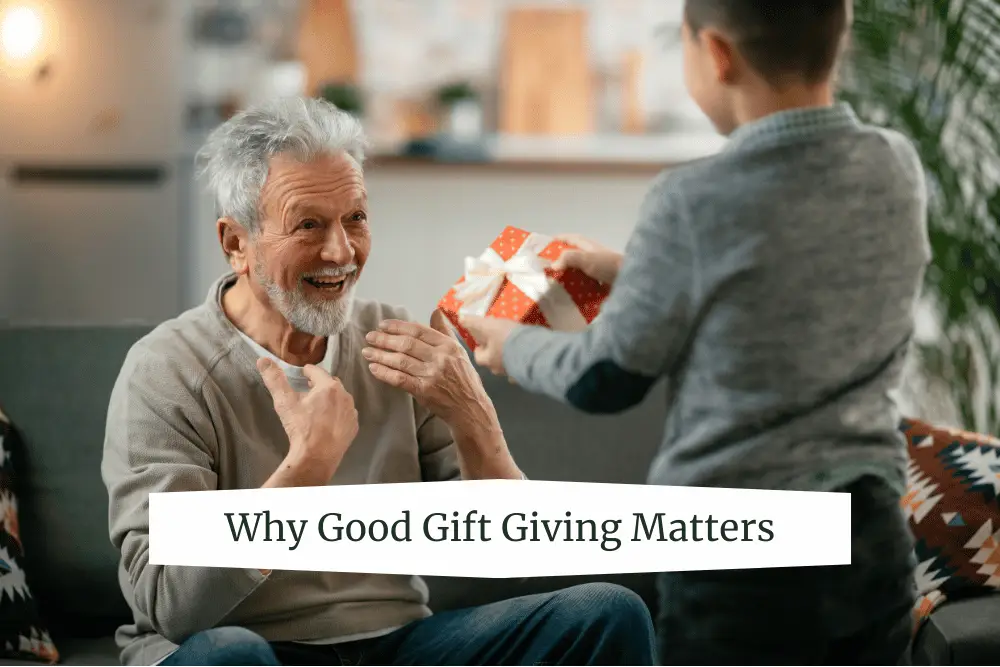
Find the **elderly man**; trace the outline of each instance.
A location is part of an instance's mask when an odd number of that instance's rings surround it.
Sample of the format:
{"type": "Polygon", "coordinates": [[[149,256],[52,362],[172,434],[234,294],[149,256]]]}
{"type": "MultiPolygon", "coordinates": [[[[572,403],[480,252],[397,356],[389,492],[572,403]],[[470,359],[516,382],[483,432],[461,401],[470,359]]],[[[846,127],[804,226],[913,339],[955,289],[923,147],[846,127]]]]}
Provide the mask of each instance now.
{"type": "Polygon", "coordinates": [[[148,493],[153,492],[523,477],[508,450],[493,407],[468,356],[436,314],[430,327],[408,321],[402,310],[352,297],[372,245],[362,166],[363,133],[354,118],[319,100],[291,99],[244,111],[213,132],[200,157],[221,211],[217,234],[232,271],[214,283],[204,303],[148,333],[128,354],[111,397],[102,472],[109,493],[111,539],[121,551],[120,582],[135,619],[117,633],[125,664],[653,664],[653,631],[648,612],[638,596],[617,586],[593,584],[432,616],[424,583],[414,576],[158,566],[149,564],[148,493]]]}

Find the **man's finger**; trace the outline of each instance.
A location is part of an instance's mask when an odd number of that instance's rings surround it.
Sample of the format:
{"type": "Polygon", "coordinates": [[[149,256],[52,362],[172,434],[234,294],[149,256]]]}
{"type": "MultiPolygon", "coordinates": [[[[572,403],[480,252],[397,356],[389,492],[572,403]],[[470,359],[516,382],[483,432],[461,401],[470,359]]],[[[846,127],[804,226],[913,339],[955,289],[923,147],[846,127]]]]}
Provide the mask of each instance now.
{"type": "Polygon", "coordinates": [[[309,364],[303,368],[303,373],[309,381],[312,387],[316,387],[331,383],[340,383],[337,379],[332,376],[325,370],[315,365],[309,364]]]}
{"type": "Polygon", "coordinates": [[[457,340],[449,321],[440,309],[436,309],[431,313],[430,326],[437,331],[449,337],[457,340]]]}
{"type": "Polygon", "coordinates": [[[412,376],[401,372],[378,363],[369,363],[369,370],[375,378],[391,386],[395,387],[412,394],[417,391],[419,387],[418,380],[412,376]]]}
{"type": "Polygon", "coordinates": [[[426,365],[421,363],[412,357],[401,353],[387,351],[376,348],[365,348],[364,356],[369,361],[388,368],[394,369],[406,374],[414,376],[422,375],[426,365]]]}
{"type": "Polygon", "coordinates": [[[434,347],[414,337],[406,335],[395,335],[380,331],[373,331],[366,334],[366,342],[372,347],[401,353],[426,362],[431,359],[436,351],[434,347]]]}
{"type": "Polygon", "coordinates": [[[266,387],[274,400],[277,409],[282,407],[294,398],[295,394],[284,372],[271,359],[261,358],[257,362],[257,366],[266,387]]]}
{"type": "Polygon", "coordinates": [[[427,326],[418,323],[391,319],[383,321],[379,325],[379,329],[384,332],[396,335],[400,335],[411,336],[428,344],[435,346],[440,345],[444,341],[443,334],[427,326]]]}

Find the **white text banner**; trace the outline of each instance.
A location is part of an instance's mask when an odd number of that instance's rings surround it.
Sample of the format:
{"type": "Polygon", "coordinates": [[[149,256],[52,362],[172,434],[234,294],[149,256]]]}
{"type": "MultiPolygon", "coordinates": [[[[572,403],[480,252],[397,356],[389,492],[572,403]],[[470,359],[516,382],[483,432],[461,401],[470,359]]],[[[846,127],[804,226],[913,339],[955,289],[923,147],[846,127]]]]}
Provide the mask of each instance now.
{"type": "Polygon", "coordinates": [[[492,480],[463,482],[357,485],[280,489],[162,493],[150,494],[150,564],[167,565],[499,578],[699,570],[713,570],[850,564],[851,550],[851,502],[849,494],[604,484],[492,480]]]}

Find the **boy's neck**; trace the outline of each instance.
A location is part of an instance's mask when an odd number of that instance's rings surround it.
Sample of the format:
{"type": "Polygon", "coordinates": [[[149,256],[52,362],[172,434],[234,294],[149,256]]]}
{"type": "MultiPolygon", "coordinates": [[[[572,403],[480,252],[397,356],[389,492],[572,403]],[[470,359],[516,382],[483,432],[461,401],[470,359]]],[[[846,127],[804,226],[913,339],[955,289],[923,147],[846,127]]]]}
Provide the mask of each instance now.
{"type": "Polygon", "coordinates": [[[734,116],[738,128],[776,113],[790,110],[833,106],[835,102],[832,84],[826,83],[816,86],[791,86],[778,90],[771,88],[738,96],[734,101],[734,116]]]}

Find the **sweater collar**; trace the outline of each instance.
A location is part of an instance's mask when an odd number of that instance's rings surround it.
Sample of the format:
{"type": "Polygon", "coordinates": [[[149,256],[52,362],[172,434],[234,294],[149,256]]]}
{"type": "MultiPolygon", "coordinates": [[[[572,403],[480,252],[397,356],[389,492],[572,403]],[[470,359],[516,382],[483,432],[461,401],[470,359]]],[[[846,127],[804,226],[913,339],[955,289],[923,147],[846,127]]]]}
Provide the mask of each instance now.
{"type": "Polygon", "coordinates": [[[801,108],[777,112],[737,128],[730,136],[726,147],[727,151],[740,150],[809,139],[834,131],[845,130],[860,127],[860,122],[852,107],[845,103],[838,103],[832,106],[801,108]]]}

